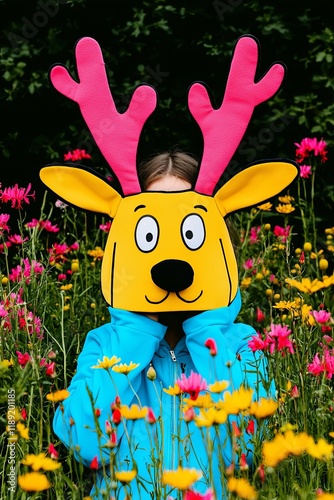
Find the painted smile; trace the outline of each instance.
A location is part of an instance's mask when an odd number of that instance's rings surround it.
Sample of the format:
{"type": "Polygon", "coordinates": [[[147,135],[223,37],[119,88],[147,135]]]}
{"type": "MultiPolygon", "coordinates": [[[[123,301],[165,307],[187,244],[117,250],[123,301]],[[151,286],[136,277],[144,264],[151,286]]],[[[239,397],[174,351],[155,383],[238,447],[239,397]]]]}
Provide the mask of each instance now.
{"type": "MultiPolygon", "coordinates": [[[[180,292],[176,292],[176,296],[182,301],[188,303],[193,303],[197,301],[202,295],[203,294],[203,290],[201,290],[201,291],[197,297],[195,299],[189,300],[184,299],[179,293],[180,292]]],[[[153,301],[149,299],[145,294],[145,300],[151,304],[160,304],[162,303],[169,297],[170,293],[171,292],[167,292],[167,293],[161,300],[157,301],[153,301]]]]}

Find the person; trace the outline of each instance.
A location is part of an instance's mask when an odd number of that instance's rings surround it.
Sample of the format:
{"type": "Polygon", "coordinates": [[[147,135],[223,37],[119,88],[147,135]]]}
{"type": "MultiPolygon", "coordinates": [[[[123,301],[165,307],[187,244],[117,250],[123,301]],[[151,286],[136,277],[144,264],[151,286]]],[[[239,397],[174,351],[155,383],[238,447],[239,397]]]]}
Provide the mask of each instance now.
{"type": "MultiPolygon", "coordinates": [[[[53,422],[54,431],[63,443],[74,452],[76,459],[89,467],[95,459],[99,465],[91,495],[93,499],[113,498],[115,482],[114,471],[136,470],[136,476],[124,490],[124,498],[147,500],[177,497],[177,493],[163,489],[159,474],[165,470],[175,470],[179,467],[200,470],[202,475],[193,486],[195,492],[203,494],[212,486],[216,500],[224,498],[223,476],[224,468],[235,462],[235,450],[228,436],[227,425],[219,426],[220,440],[212,439],[212,450],[208,452],[201,428],[190,419],[183,418],[180,412],[176,381],[199,373],[208,385],[218,380],[228,380],[233,391],[243,384],[253,389],[257,399],[268,395],[260,380],[267,377],[265,364],[248,346],[248,340],[255,333],[252,327],[235,321],[241,307],[240,290],[237,295],[229,306],[211,310],[191,312],[167,312],[156,314],[138,313],[109,307],[111,321],[88,333],[77,363],[77,369],[68,389],[70,394],[56,410],[53,422]],[[124,424],[115,417],[120,406],[129,408],[136,404],[140,408],[150,408],[154,424],[149,425],[145,418],[124,424]],[[110,367],[116,359],[129,367],[133,362],[138,366],[126,374],[95,368],[105,358],[110,359],[110,367]],[[209,338],[215,347],[214,358],[206,345],[209,338]],[[126,493],[131,487],[131,496],[126,497],[126,493]]],[[[198,163],[194,157],[181,151],[159,153],[142,164],[138,172],[143,191],[179,191],[191,189],[196,179],[198,163]]],[[[245,451],[248,463],[252,462],[252,447],[249,436],[245,434],[245,451]]]]}

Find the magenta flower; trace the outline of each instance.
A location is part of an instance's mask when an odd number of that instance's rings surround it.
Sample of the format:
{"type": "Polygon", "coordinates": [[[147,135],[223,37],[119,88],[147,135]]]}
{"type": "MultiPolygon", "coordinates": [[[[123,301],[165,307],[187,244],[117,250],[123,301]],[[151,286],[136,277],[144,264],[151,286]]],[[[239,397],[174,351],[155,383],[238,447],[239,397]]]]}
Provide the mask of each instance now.
{"type": "Polygon", "coordinates": [[[255,244],[259,242],[259,240],[258,236],[261,231],[261,226],[256,226],[258,227],[251,227],[250,231],[249,242],[251,244],[255,244]]]}
{"type": "Polygon", "coordinates": [[[285,227],[283,227],[276,225],[274,228],[273,232],[276,237],[280,238],[283,244],[284,242],[285,244],[286,240],[290,233],[291,226],[289,225],[285,227]]]}
{"type": "Polygon", "coordinates": [[[307,179],[311,174],[312,176],[311,166],[307,165],[302,165],[298,168],[300,168],[300,177],[303,178],[307,179]]]}
{"type": "Polygon", "coordinates": [[[280,351],[287,349],[292,355],[294,352],[293,344],[289,338],[289,336],[291,333],[291,329],[288,329],[287,325],[280,325],[271,323],[270,330],[268,333],[270,339],[275,340],[271,344],[270,342],[269,351],[271,355],[275,350],[280,351]]]}
{"type": "Polygon", "coordinates": [[[23,368],[25,367],[28,362],[32,359],[29,353],[25,352],[24,354],[19,351],[16,351],[17,356],[19,365],[23,368]]]}
{"type": "Polygon", "coordinates": [[[85,150],[81,149],[76,149],[72,151],[70,151],[66,154],[64,154],[64,161],[68,161],[69,160],[74,162],[77,161],[84,159],[91,159],[91,157],[85,150]]]}
{"type": "Polygon", "coordinates": [[[323,324],[331,320],[331,313],[323,310],[319,310],[321,311],[310,311],[310,315],[312,315],[319,324],[323,324]]]}
{"type": "Polygon", "coordinates": [[[333,350],[329,351],[327,347],[325,347],[323,352],[325,352],[320,360],[318,352],[314,357],[313,360],[308,366],[308,372],[316,376],[317,376],[323,373],[326,375],[326,378],[331,379],[334,373],[334,359],[333,350]]]}
{"type": "Polygon", "coordinates": [[[269,339],[267,335],[264,340],[259,332],[256,332],[256,334],[252,336],[250,342],[249,340],[248,345],[253,352],[260,350],[264,351],[268,348],[269,344],[269,339]]]}
{"type": "Polygon", "coordinates": [[[21,209],[23,202],[30,204],[29,197],[35,198],[35,193],[30,193],[31,188],[31,184],[30,182],[26,188],[19,188],[17,183],[12,187],[3,189],[5,190],[0,190],[0,200],[4,203],[11,202],[11,207],[14,208],[21,209]]]}
{"type": "Polygon", "coordinates": [[[252,259],[250,258],[248,259],[244,262],[243,267],[244,269],[249,270],[253,269],[253,268],[255,265],[255,259],[252,259]]]}
{"type": "Polygon", "coordinates": [[[186,491],[184,495],[183,500],[215,500],[214,494],[212,490],[210,489],[209,489],[203,494],[199,493],[195,491],[186,491]]]}
{"type": "Polygon", "coordinates": [[[216,356],[218,352],[217,347],[216,341],[212,338],[208,338],[205,342],[205,347],[207,347],[210,351],[211,356],[216,356]]]}
{"type": "Polygon", "coordinates": [[[295,142],[295,146],[297,146],[296,153],[296,158],[298,163],[300,163],[312,153],[316,156],[321,156],[321,162],[327,161],[327,152],[326,148],[328,144],[322,139],[318,141],[317,138],[303,138],[300,144],[296,143],[295,142]]]}
{"type": "Polygon", "coordinates": [[[265,315],[262,310],[258,307],[257,306],[256,317],[256,321],[259,322],[263,322],[265,319],[265,315]]]}
{"type": "Polygon", "coordinates": [[[105,224],[103,224],[99,225],[99,229],[100,229],[105,232],[108,233],[109,233],[111,226],[111,221],[109,221],[105,224]]]}
{"type": "Polygon", "coordinates": [[[24,242],[28,240],[28,237],[27,237],[23,239],[21,236],[22,235],[15,234],[13,235],[8,236],[8,241],[13,244],[16,245],[22,245],[23,243],[24,242]]]}
{"type": "Polygon", "coordinates": [[[7,223],[8,223],[9,219],[10,219],[10,215],[8,214],[0,214],[0,235],[1,235],[6,231],[8,232],[10,229],[7,223]]]}
{"type": "Polygon", "coordinates": [[[196,400],[200,391],[207,389],[207,383],[205,379],[203,379],[201,375],[192,371],[188,378],[183,372],[180,377],[176,382],[182,392],[187,392],[192,400],[196,400]]]}

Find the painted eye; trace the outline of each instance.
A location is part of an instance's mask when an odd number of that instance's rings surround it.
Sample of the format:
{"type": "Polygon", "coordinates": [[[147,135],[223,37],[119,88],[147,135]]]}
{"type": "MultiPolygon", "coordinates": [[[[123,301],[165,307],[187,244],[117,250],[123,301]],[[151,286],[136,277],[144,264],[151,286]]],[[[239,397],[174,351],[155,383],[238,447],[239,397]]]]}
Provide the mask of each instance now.
{"type": "Polygon", "coordinates": [[[201,247],[205,239],[205,228],[204,223],[201,217],[197,214],[191,214],[184,218],[181,226],[181,230],[182,238],[185,244],[188,248],[192,250],[196,250],[201,247]]]}
{"type": "Polygon", "coordinates": [[[135,234],[135,240],[138,247],[142,252],[151,252],[156,246],[158,241],[159,233],[159,227],[156,219],[150,216],[143,216],[138,222],[136,227],[135,234]]]}

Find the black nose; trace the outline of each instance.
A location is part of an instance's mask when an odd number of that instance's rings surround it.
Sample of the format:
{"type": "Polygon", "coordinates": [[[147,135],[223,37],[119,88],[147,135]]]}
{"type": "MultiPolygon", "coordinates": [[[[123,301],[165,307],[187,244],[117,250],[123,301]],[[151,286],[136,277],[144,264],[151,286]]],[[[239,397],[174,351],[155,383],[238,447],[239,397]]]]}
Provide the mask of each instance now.
{"type": "Polygon", "coordinates": [[[189,287],[193,281],[194,272],[190,264],[184,261],[171,259],[162,261],[152,267],[151,274],[153,282],[159,287],[167,291],[174,292],[179,292],[189,287]]]}

